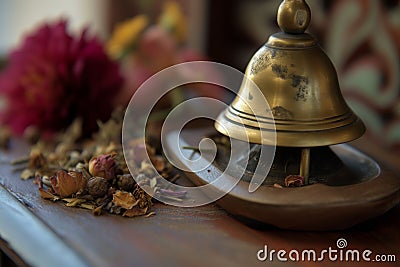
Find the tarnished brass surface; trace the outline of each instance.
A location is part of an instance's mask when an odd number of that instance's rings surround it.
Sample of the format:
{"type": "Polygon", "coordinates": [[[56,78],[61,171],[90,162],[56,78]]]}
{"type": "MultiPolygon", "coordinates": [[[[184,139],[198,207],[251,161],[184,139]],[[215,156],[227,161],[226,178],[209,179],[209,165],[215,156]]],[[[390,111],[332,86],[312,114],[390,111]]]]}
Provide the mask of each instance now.
{"type": "Polygon", "coordinates": [[[246,76],[256,83],[269,105],[269,109],[258,101],[256,89],[243,82],[238,95],[229,107],[218,117],[215,127],[219,132],[241,140],[268,145],[273,144],[275,140],[269,138],[268,132],[273,131],[276,127],[276,145],[292,147],[308,147],[323,146],[347,142],[359,137],[364,133],[365,128],[361,120],[353,113],[344,100],[340,90],[337,74],[333,64],[312,35],[304,33],[310,21],[311,15],[310,9],[304,0],[284,0],[279,8],[277,21],[283,31],[270,36],[266,44],[258,50],[248,64],[246,71],[246,76]],[[244,123],[247,139],[240,135],[240,130],[244,123]],[[262,136],[261,131],[267,134],[262,136]]]}

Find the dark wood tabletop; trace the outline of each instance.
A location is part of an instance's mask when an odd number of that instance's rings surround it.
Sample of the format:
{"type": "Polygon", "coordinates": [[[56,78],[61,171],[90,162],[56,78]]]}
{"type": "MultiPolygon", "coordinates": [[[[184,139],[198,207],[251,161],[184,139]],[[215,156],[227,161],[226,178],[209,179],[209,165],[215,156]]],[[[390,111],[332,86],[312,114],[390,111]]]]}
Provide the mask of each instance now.
{"type": "MultiPolygon", "coordinates": [[[[363,250],[370,249],[374,254],[395,255],[397,262],[385,263],[385,266],[400,266],[400,206],[397,206],[382,216],[347,230],[331,232],[307,232],[282,230],[264,225],[249,225],[231,216],[214,204],[196,208],[182,208],[169,206],[159,203],[154,206],[155,216],[148,217],[125,218],[113,215],[93,216],[90,211],[77,208],[67,208],[63,204],[41,199],[31,180],[25,181],[20,179],[18,172],[13,171],[10,160],[26,155],[28,148],[24,142],[13,139],[10,150],[0,152],[1,167],[0,172],[0,248],[12,256],[17,263],[35,266],[249,266],[257,265],[262,266],[353,266],[358,262],[333,262],[326,259],[321,262],[304,261],[294,262],[267,261],[263,262],[257,259],[257,253],[266,246],[277,251],[283,249],[287,251],[311,249],[320,251],[329,247],[336,248],[336,243],[339,238],[345,238],[348,244],[347,248],[363,250]]],[[[400,159],[363,138],[353,144],[380,161],[400,171],[400,159]]],[[[371,262],[367,266],[380,266],[379,262],[371,262]]]]}

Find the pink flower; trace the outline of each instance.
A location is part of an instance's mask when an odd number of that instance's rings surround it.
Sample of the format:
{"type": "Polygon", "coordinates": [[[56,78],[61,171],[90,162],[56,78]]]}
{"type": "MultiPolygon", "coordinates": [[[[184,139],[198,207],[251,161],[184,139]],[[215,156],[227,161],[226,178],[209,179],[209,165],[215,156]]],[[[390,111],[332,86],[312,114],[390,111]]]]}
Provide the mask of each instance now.
{"type": "Polygon", "coordinates": [[[97,39],[88,37],[86,30],[78,37],[73,36],[67,32],[67,21],[62,20],[56,23],[43,25],[32,34],[26,37],[21,45],[10,54],[8,67],[0,74],[0,94],[6,99],[6,106],[0,111],[0,122],[7,125],[17,134],[21,134],[29,125],[35,125],[45,134],[60,130],[67,126],[77,117],[82,117],[84,121],[84,132],[90,132],[96,128],[96,120],[104,120],[108,118],[113,108],[112,101],[117,95],[122,85],[122,79],[119,73],[118,65],[111,61],[106,54],[102,45],[97,39]]]}

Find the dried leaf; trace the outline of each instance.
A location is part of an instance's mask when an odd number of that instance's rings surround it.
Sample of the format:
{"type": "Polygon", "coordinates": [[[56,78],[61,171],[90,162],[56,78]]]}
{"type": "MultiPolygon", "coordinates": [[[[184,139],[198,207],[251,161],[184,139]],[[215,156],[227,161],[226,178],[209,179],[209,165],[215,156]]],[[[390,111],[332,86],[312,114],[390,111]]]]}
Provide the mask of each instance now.
{"type": "Polygon", "coordinates": [[[86,200],[78,198],[74,198],[74,199],[66,204],[67,207],[74,207],[78,206],[84,202],[86,201],[86,200]]]}
{"type": "Polygon", "coordinates": [[[93,214],[96,216],[100,216],[102,213],[103,205],[97,207],[93,210],[93,214]]]}
{"type": "Polygon", "coordinates": [[[149,213],[145,216],[144,217],[148,218],[156,214],[153,210],[152,212],[149,213]]]}
{"type": "Polygon", "coordinates": [[[131,193],[123,191],[118,190],[113,194],[113,198],[112,203],[116,205],[125,209],[131,209],[138,204],[140,200],[138,199],[137,201],[135,198],[131,193]]]}
{"type": "Polygon", "coordinates": [[[151,179],[150,180],[150,187],[153,188],[157,185],[157,178],[155,177],[151,179]]]}
{"type": "Polygon", "coordinates": [[[92,204],[85,203],[81,203],[79,206],[79,207],[90,210],[94,210],[96,207],[96,205],[92,204]]]}
{"type": "Polygon", "coordinates": [[[30,158],[27,156],[24,157],[15,159],[11,161],[11,164],[14,165],[26,164],[28,163],[30,158]]]}
{"type": "Polygon", "coordinates": [[[61,198],[61,200],[68,203],[72,202],[78,198],[61,198]]]}
{"type": "Polygon", "coordinates": [[[20,175],[20,178],[24,180],[27,180],[31,178],[35,177],[35,172],[33,170],[29,169],[24,169],[20,175]]]}
{"type": "Polygon", "coordinates": [[[44,199],[46,199],[56,201],[60,199],[59,197],[52,194],[46,190],[42,189],[44,188],[39,188],[39,192],[41,197],[44,199]]]}
{"type": "Polygon", "coordinates": [[[141,187],[145,193],[146,194],[150,196],[151,197],[153,197],[155,193],[154,188],[151,187],[147,185],[142,185],[141,187]]]}
{"type": "Polygon", "coordinates": [[[62,170],[57,172],[56,176],[51,177],[50,179],[52,186],[53,190],[59,195],[62,197],[67,197],[72,195],[81,191],[85,188],[87,183],[87,179],[81,173],[72,171],[68,172],[62,170]]]}
{"type": "Polygon", "coordinates": [[[128,210],[124,212],[122,216],[127,217],[133,217],[145,215],[147,213],[148,207],[146,207],[142,209],[141,209],[137,207],[133,207],[132,209],[128,209],[128,210]]]}

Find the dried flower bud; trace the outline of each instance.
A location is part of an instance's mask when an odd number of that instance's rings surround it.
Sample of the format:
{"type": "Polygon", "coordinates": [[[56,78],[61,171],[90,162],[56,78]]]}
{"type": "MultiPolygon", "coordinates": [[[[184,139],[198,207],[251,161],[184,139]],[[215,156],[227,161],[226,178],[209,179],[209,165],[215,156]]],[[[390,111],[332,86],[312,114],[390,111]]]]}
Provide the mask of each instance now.
{"type": "Polygon", "coordinates": [[[106,155],[102,155],[95,157],[92,158],[89,162],[89,171],[92,176],[97,176],[102,177],[109,180],[115,178],[115,173],[117,165],[117,164],[112,154],[108,154],[106,155]]]}
{"type": "Polygon", "coordinates": [[[133,188],[135,184],[135,181],[131,175],[132,174],[126,174],[122,175],[119,175],[118,178],[117,184],[119,189],[126,191],[131,191],[133,188]]]}
{"type": "Polygon", "coordinates": [[[108,181],[105,178],[101,177],[93,177],[88,181],[87,186],[87,188],[90,195],[96,198],[102,197],[107,194],[109,187],[108,181]]]}
{"type": "Polygon", "coordinates": [[[51,177],[50,180],[52,187],[56,194],[60,195],[62,197],[67,197],[77,193],[83,191],[87,183],[87,180],[81,173],[72,171],[68,172],[61,170],[56,173],[56,176],[51,177]]]}

